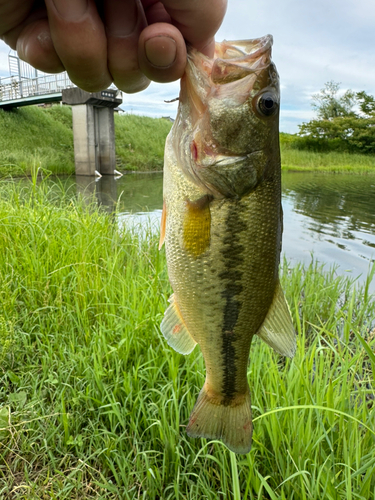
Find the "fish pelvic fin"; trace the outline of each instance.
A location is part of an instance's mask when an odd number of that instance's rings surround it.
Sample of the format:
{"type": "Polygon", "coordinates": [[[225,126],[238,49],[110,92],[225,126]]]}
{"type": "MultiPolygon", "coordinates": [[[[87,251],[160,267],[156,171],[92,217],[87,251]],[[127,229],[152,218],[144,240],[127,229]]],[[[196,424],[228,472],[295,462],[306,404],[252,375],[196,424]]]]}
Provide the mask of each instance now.
{"type": "Polygon", "coordinates": [[[275,292],[274,298],[265,320],[257,334],[257,335],[277,352],[282,355],[292,358],[294,357],[296,350],[296,333],[292,323],[292,320],[289,308],[283,293],[280,283],[278,282],[275,292]]]}
{"type": "Polygon", "coordinates": [[[196,342],[191,335],[186,326],[174,297],[173,293],[169,299],[170,305],[165,312],[164,317],[160,326],[161,331],[168,344],[175,350],[181,354],[187,355],[192,352],[196,344],[196,342]]]}
{"type": "Polygon", "coordinates": [[[237,396],[235,400],[229,404],[224,404],[220,402],[215,398],[210,397],[208,392],[204,386],[199,395],[196,403],[192,411],[186,431],[189,437],[196,438],[201,437],[209,439],[216,439],[220,440],[232,451],[239,454],[245,454],[249,452],[251,448],[253,426],[252,426],[251,403],[249,390],[244,396],[237,396]]]}

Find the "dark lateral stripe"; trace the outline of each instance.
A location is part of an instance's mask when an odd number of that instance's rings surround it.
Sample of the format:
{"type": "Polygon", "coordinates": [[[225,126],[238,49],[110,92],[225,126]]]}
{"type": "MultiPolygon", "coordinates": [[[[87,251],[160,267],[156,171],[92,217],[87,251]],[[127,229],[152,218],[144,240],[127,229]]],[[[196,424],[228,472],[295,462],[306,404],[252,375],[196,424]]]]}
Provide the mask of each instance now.
{"type": "Polygon", "coordinates": [[[246,225],[239,217],[241,210],[239,201],[233,201],[230,207],[226,223],[226,235],[223,240],[223,247],[221,251],[224,262],[224,270],[219,276],[222,281],[226,284],[221,296],[225,299],[222,333],[222,353],[224,365],[224,369],[222,390],[225,397],[224,404],[230,404],[236,394],[236,377],[237,373],[235,345],[236,337],[234,331],[240,312],[242,304],[237,298],[243,289],[242,280],[243,278],[244,246],[240,244],[240,240],[239,235],[246,229],[246,225]]]}

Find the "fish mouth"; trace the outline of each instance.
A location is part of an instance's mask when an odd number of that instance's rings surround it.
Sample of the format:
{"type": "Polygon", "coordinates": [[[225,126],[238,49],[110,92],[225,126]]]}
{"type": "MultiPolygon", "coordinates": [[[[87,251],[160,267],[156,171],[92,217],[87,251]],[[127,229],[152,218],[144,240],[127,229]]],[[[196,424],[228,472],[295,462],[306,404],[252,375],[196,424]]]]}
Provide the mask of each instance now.
{"type": "Polygon", "coordinates": [[[214,61],[211,72],[211,78],[212,82],[219,85],[229,83],[241,79],[250,74],[258,72],[268,66],[271,61],[271,52],[273,41],[272,35],[267,35],[260,38],[249,40],[228,42],[224,40],[222,43],[216,45],[214,61]]]}
{"type": "Polygon", "coordinates": [[[273,41],[272,35],[267,35],[256,39],[216,42],[215,47],[215,53],[213,58],[209,58],[190,46],[188,52],[188,62],[185,74],[181,81],[180,103],[187,104],[192,123],[196,123],[206,111],[209,101],[216,97],[221,98],[232,98],[236,104],[240,104],[246,100],[259,83],[262,74],[269,74],[269,68],[273,67],[274,81],[278,81],[278,76],[271,60],[271,56],[273,41]]]}
{"type": "MultiPolygon", "coordinates": [[[[267,67],[271,62],[271,51],[273,43],[273,38],[271,34],[266,36],[254,39],[233,41],[224,41],[215,45],[215,53],[213,59],[204,56],[194,49],[190,47],[188,53],[188,67],[189,77],[194,79],[198,77],[196,70],[204,74],[210,79],[213,84],[221,85],[241,79],[248,75],[258,72],[267,67]]],[[[200,81],[200,85],[204,82],[200,81]]]]}
{"type": "Polygon", "coordinates": [[[273,44],[273,36],[269,34],[262,37],[246,40],[224,41],[215,45],[215,58],[230,59],[237,59],[242,57],[251,58],[259,57],[262,54],[270,49],[273,44]]]}

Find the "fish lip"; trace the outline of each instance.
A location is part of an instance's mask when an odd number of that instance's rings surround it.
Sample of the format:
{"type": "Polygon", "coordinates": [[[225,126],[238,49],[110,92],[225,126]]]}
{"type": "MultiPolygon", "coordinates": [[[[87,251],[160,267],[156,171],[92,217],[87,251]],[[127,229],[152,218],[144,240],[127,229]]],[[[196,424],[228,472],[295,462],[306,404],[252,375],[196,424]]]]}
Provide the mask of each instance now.
{"type": "Polygon", "coordinates": [[[215,66],[222,64],[227,65],[238,65],[244,69],[246,68],[249,72],[256,72],[258,68],[253,69],[249,66],[267,54],[268,64],[270,63],[271,51],[273,43],[273,36],[269,34],[262,37],[245,40],[225,41],[215,44],[215,51],[213,59],[201,53],[190,45],[188,47],[187,57],[189,66],[194,70],[194,65],[197,61],[197,57],[201,62],[200,67],[207,76],[211,76],[215,66]]]}
{"type": "Polygon", "coordinates": [[[221,44],[217,44],[214,59],[220,58],[226,60],[233,60],[238,62],[244,59],[254,59],[259,57],[266,52],[271,50],[273,43],[273,36],[269,34],[262,37],[253,39],[243,40],[238,40],[227,42],[225,39],[221,44]],[[230,56],[230,50],[232,50],[234,49],[242,54],[236,57],[230,56]],[[224,48],[225,52],[220,55],[220,53],[224,48]]]}
{"type": "Polygon", "coordinates": [[[211,58],[201,53],[188,43],[187,46],[188,50],[187,55],[188,60],[192,61],[197,53],[206,63],[211,61],[212,62],[219,58],[227,61],[231,60],[236,61],[240,61],[243,59],[253,59],[259,57],[272,48],[273,44],[273,36],[269,34],[258,38],[243,40],[238,40],[230,41],[224,40],[215,44],[215,52],[213,57],[211,58]]]}
{"type": "Polygon", "coordinates": [[[243,155],[218,155],[212,161],[204,162],[196,162],[197,168],[208,168],[218,166],[226,166],[233,165],[242,161],[244,161],[253,155],[263,152],[259,149],[243,155]]]}
{"type": "Polygon", "coordinates": [[[254,173],[253,181],[248,187],[250,188],[240,193],[232,184],[226,173],[225,167],[229,168],[233,166],[241,167],[241,163],[248,161],[252,156],[263,153],[263,149],[258,149],[247,154],[235,156],[221,155],[217,155],[216,160],[205,164],[201,163],[196,165],[201,169],[201,172],[197,172],[194,168],[194,173],[200,185],[202,185],[209,193],[213,195],[214,199],[219,200],[224,198],[228,199],[239,200],[252,189],[256,186],[259,179],[255,170],[254,173]],[[206,176],[204,172],[209,175],[210,169],[213,169],[215,173],[215,177],[221,180],[214,186],[206,176]],[[224,170],[219,171],[222,166],[224,170]],[[217,188],[219,184],[221,187],[217,188]]]}
{"type": "Polygon", "coordinates": [[[262,37],[245,40],[225,41],[215,44],[215,52],[213,58],[204,55],[189,45],[188,52],[188,57],[187,72],[196,89],[195,91],[203,97],[213,83],[215,85],[219,87],[228,83],[241,80],[250,75],[259,73],[271,64],[271,56],[273,41],[273,35],[266,35],[262,37]]]}

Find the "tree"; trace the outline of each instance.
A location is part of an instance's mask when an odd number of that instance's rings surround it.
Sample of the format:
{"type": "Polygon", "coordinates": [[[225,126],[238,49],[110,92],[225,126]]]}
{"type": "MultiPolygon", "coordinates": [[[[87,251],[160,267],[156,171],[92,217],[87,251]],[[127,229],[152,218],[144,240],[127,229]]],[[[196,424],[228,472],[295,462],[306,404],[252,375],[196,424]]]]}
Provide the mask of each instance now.
{"type": "Polygon", "coordinates": [[[359,107],[362,113],[367,116],[370,117],[375,115],[375,99],[373,96],[369,95],[364,91],[359,91],[361,92],[357,92],[356,96],[359,107]]]}
{"type": "Polygon", "coordinates": [[[375,154],[375,98],[364,91],[356,92],[349,90],[339,97],[340,84],[332,81],[326,83],[324,88],[319,93],[312,96],[313,100],[312,107],[317,111],[317,118],[299,126],[298,139],[296,147],[302,149],[309,149],[321,151],[338,150],[361,153],[368,153],[375,154]],[[352,109],[356,106],[359,110],[357,113],[352,109]]]}
{"type": "Polygon", "coordinates": [[[351,90],[347,90],[340,98],[338,94],[340,87],[340,83],[330,81],[326,83],[324,88],[318,93],[312,96],[313,101],[312,106],[317,113],[319,119],[328,120],[343,116],[349,116],[354,115],[352,109],[356,101],[356,94],[351,90]]]}
{"type": "Polygon", "coordinates": [[[330,120],[313,120],[308,123],[303,123],[298,134],[300,137],[296,146],[302,149],[308,149],[320,151],[326,151],[335,150],[369,154],[375,154],[375,114],[374,116],[361,118],[354,116],[343,116],[330,120]]]}

